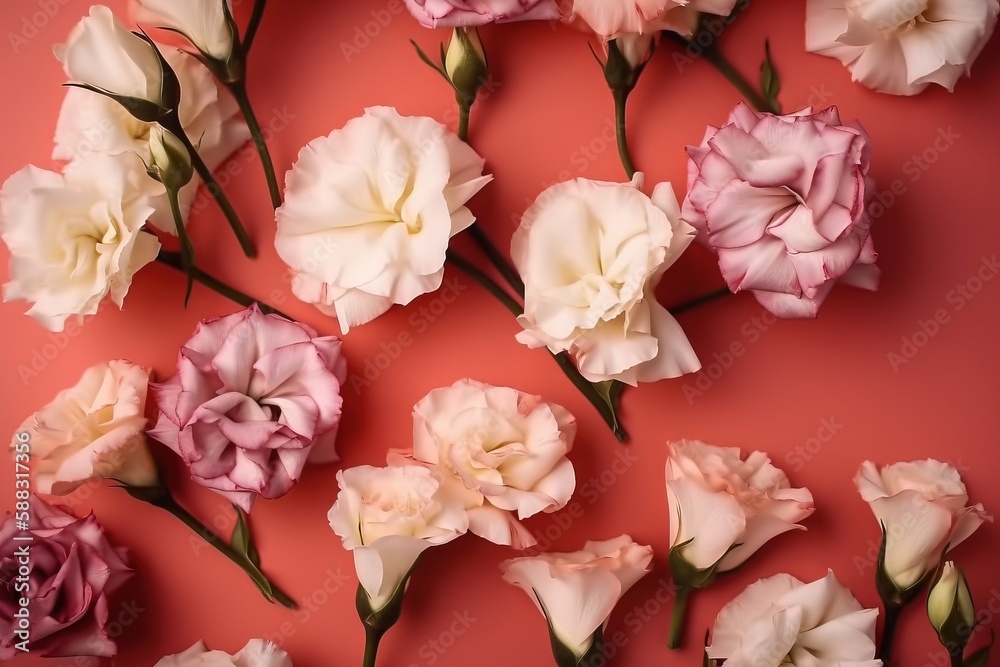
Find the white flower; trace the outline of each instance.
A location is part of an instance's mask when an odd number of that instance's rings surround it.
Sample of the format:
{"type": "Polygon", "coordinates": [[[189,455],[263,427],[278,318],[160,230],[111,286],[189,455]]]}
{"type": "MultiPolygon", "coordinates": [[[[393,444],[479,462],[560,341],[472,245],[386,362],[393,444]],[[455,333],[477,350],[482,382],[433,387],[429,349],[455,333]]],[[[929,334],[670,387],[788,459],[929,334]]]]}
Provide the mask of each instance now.
{"type": "Polygon", "coordinates": [[[0,233],[11,254],[11,281],[4,286],[4,301],[22,299],[33,304],[27,312],[50,331],[62,331],[67,317],[95,314],[102,299],[107,295],[120,308],[136,271],[156,258],[160,245],[154,236],[140,230],[152,210],[146,197],[138,193],[128,181],[131,171],[120,157],[90,156],[62,175],[28,166],[11,176],[0,191],[0,233]]]}
{"type": "Polygon", "coordinates": [[[164,657],[153,667],[292,667],[292,662],[287,653],[272,642],[261,639],[255,639],[248,642],[245,647],[233,656],[218,650],[209,651],[204,643],[200,641],[182,653],[164,657]]]}
{"type": "Polygon", "coordinates": [[[525,284],[525,314],[518,318],[524,329],[516,339],[530,347],[548,346],[553,353],[568,351],[575,356],[581,373],[592,382],[614,379],[633,385],[682,375],[699,370],[701,364],[677,321],[656,300],[654,291],[663,274],[694,239],[695,229],[681,219],[677,202],[669,182],[657,185],[651,199],[640,191],[642,175],[637,173],[630,185],[579,179],[555,185],[543,192],[525,214],[512,240],[512,257],[525,284]]]}
{"type": "Polygon", "coordinates": [[[871,461],[864,462],[855,477],[855,483],[863,499],[868,502],[873,513],[883,527],[886,538],[884,572],[899,590],[906,590],[919,582],[936,567],[946,546],[949,552],[974,533],[984,522],[993,520],[981,504],[968,506],[968,493],[957,469],[949,464],[931,459],[893,464],[879,470],[871,461]]]}
{"type": "MultiPolygon", "coordinates": [[[[151,160],[148,146],[152,124],[138,120],[114,100],[94,92],[77,88],[68,88],[60,111],[55,134],[54,159],[74,162],[90,154],[127,155],[135,152],[148,164],[151,160]]],[[[177,76],[182,92],[178,115],[185,132],[198,146],[199,154],[210,169],[214,169],[250,138],[250,133],[233,98],[222,91],[210,73],[194,57],[169,47],[160,47],[163,55],[177,76]]],[[[175,225],[163,185],[147,176],[142,163],[129,157],[124,163],[136,171],[135,181],[150,198],[155,211],[148,222],[159,230],[176,235],[175,225]]],[[[181,189],[179,198],[183,219],[187,219],[202,179],[195,174],[187,185],[181,189]]]]}
{"type": "Polygon", "coordinates": [[[342,540],[344,548],[353,551],[356,569],[360,583],[366,592],[373,611],[378,611],[388,603],[406,579],[417,558],[429,547],[447,543],[467,532],[469,519],[460,501],[450,495],[428,468],[418,466],[386,467],[359,466],[337,472],[340,490],[336,501],[328,514],[331,527],[342,540]]]}
{"type": "Polygon", "coordinates": [[[571,449],[576,430],[575,418],[562,407],[507,387],[496,387],[467,379],[448,387],[433,390],[414,406],[414,435],[413,458],[439,467],[447,474],[455,476],[470,493],[469,510],[470,531],[495,543],[525,548],[537,542],[517,521],[542,512],[554,512],[567,505],[576,487],[575,469],[566,455],[571,449]]]}
{"type": "Polygon", "coordinates": [[[231,4],[231,0],[137,0],[133,10],[133,17],[137,23],[169,28],[182,34],[202,53],[216,60],[225,61],[231,54],[234,44],[234,37],[232,27],[227,19],[224,2],[231,4]]]}
{"type": "Polygon", "coordinates": [[[424,117],[401,117],[394,109],[376,106],[326,137],[315,139],[302,149],[286,180],[285,202],[277,211],[276,249],[295,274],[291,287],[297,297],[338,318],[342,330],[368,322],[388,310],[394,304],[405,304],[440,287],[449,239],[472,224],[475,218],[464,204],[493,177],[482,175],[484,160],[437,121],[424,117]]]}
{"type": "Polygon", "coordinates": [[[900,95],[915,95],[931,84],[937,84],[951,91],[960,77],[969,73],[971,66],[995,30],[1000,4],[997,0],[808,0],[806,20],[806,46],[809,51],[837,58],[851,71],[853,80],[881,92],[900,95]]]}
{"type": "Polygon", "coordinates": [[[146,100],[160,106],[170,102],[163,97],[163,71],[158,56],[151,45],[122,26],[111,10],[104,5],[95,5],[90,8],[89,16],[83,18],[72,30],[65,44],[55,47],[56,56],[64,65],[67,74],[74,82],[88,84],[117,95],[146,100]]]}
{"type": "Polygon", "coordinates": [[[878,609],[866,609],[837,580],[831,570],[825,578],[806,584],[787,574],[779,574],[752,584],[724,607],[717,617],[712,633],[712,644],[706,648],[709,658],[725,661],[727,667],[881,667],[881,661],[875,659],[875,629],[878,609]]]}

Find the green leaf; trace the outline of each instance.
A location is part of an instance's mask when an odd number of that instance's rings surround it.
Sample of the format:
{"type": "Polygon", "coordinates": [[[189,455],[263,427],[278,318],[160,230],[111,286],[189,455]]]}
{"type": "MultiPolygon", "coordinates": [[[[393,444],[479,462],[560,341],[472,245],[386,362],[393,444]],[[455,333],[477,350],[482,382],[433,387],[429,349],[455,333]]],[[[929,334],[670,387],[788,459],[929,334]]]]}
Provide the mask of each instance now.
{"type": "Polygon", "coordinates": [[[778,111],[781,109],[777,99],[781,89],[781,84],[780,77],[773,63],[768,40],[765,43],[765,58],[761,66],[760,73],[760,85],[762,94],[765,99],[773,110],[778,111]]]}
{"type": "Polygon", "coordinates": [[[253,564],[255,568],[260,568],[260,556],[251,538],[248,524],[243,510],[234,504],[234,509],[236,513],[236,522],[231,540],[231,544],[240,554],[244,556],[253,564]]]}
{"type": "MultiPolygon", "coordinates": [[[[447,74],[444,70],[443,67],[433,62],[415,41],[411,39],[410,41],[416,50],[421,60],[427,65],[434,70],[444,78],[452,88],[455,88],[447,74]]],[[[442,45],[442,55],[443,53],[443,43],[442,45]]]]}
{"type": "Polygon", "coordinates": [[[116,101],[138,120],[145,122],[157,122],[171,111],[147,99],[116,94],[110,91],[90,84],[70,82],[62,85],[72,87],[77,87],[106,96],[116,101]]]}

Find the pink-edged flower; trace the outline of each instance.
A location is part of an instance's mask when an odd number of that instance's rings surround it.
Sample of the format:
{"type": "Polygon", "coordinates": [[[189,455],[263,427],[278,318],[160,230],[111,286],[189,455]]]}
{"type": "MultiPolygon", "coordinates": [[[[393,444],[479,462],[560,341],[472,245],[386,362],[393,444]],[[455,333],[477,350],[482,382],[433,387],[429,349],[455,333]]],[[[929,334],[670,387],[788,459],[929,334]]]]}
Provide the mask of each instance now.
{"type": "Polygon", "coordinates": [[[605,41],[631,35],[652,35],[662,30],[670,30],[686,35],[690,35],[700,12],[727,16],[733,9],[737,0],[560,0],[566,18],[587,28],[605,41]]]}
{"type": "Polygon", "coordinates": [[[256,305],[231,315],[201,322],[193,335],[180,351],[177,374],[152,387],[160,412],[156,427],[148,434],[171,448],[188,464],[193,480],[223,495],[249,512],[257,495],[272,499],[286,494],[297,481],[306,462],[322,463],[338,460],[334,445],[343,402],[339,390],[346,377],[346,363],[341,353],[341,341],[335,336],[318,337],[311,327],[274,315],[263,315],[256,305]]]}
{"type": "Polygon", "coordinates": [[[439,468],[443,474],[456,478],[469,497],[467,504],[471,532],[496,543],[524,549],[537,542],[518,521],[541,512],[554,512],[566,506],[576,487],[575,467],[565,455],[570,451],[576,431],[576,419],[561,406],[545,402],[539,397],[506,387],[496,387],[465,378],[451,386],[433,390],[414,406],[414,435],[413,458],[439,468]]]}
{"type": "Polygon", "coordinates": [[[830,571],[826,577],[810,583],[804,583],[787,574],[779,574],[753,583],[721,610],[712,631],[712,642],[706,649],[709,658],[724,662],[727,667],[830,667],[834,666],[869,667],[882,667],[881,661],[875,659],[875,632],[878,609],[865,609],[830,571]]]}
{"type": "Polygon", "coordinates": [[[208,650],[204,642],[200,641],[181,653],[163,657],[154,667],[292,667],[292,661],[286,652],[272,642],[261,639],[252,639],[234,656],[219,650],[208,650]]]}
{"type": "Polygon", "coordinates": [[[804,529],[799,523],[815,511],[812,494],[806,488],[793,488],[784,472],[771,464],[767,453],[756,451],[743,458],[740,448],[715,446],[696,441],[682,441],[670,444],[670,454],[666,465],[667,493],[670,516],[671,546],[686,563],[698,571],[720,572],[730,570],[742,564],[769,540],[787,531],[804,529]]]}
{"type": "Polygon", "coordinates": [[[158,473],[148,448],[145,433],[147,421],[144,414],[149,376],[148,370],[127,360],[112,360],[88,368],[75,386],[59,393],[53,401],[26,419],[17,431],[26,434],[33,460],[33,477],[38,493],[64,495],[72,492],[90,479],[112,479],[131,486],[148,487],[157,485],[158,473]]]}
{"type": "Polygon", "coordinates": [[[591,650],[596,630],[606,628],[612,611],[623,595],[649,571],[653,553],[650,547],[637,544],[627,534],[610,540],[587,542],[582,550],[568,553],[547,553],[504,561],[500,566],[505,581],[521,588],[548,621],[554,647],[557,642],[578,659],[577,664],[598,664],[580,660],[591,650]]]}
{"type": "Polygon", "coordinates": [[[974,533],[984,522],[994,520],[981,504],[968,506],[969,496],[958,470],[952,465],[932,459],[921,461],[893,463],[880,469],[870,461],[864,462],[855,477],[855,484],[885,532],[884,573],[900,591],[912,588],[936,568],[946,547],[950,551],[974,533]]]}
{"type": "Polygon", "coordinates": [[[499,23],[529,20],[555,20],[560,18],[560,12],[555,0],[405,0],[406,7],[414,17],[424,26],[430,28],[444,27],[479,26],[495,22],[499,23]]]}
{"type": "Polygon", "coordinates": [[[700,231],[700,239],[718,254],[721,271],[731,291],[750,290],[765,308],[781,318],[813,317],[837,281],[871,290],[877,289],[879,272],[875,265],[876,255],[870,233],[871,219],[865,208],[875,191],[869,174],[870,144],[868,136],[858,123],[843,125],[836,106],[814,113],[809,108],[784,116],[759,113],[740,103],[722,128],[709,127],[700,147],[690,146],[688,192],[682,216],[700,231]]]}
{"type": "Polygon", "coordinates": [[[19,517],[10,515],[0,528],[0,632],[0,659],[9,660],[22,652],[18,645],[40,657],[115,656],[118,648],[108,632],[109,596],[116,592],[131,574],[125,548],[111,546],[93,513],[81,519],[34,496],[30,499],[30,531],[18,530],[19,517]],[[19,622],[15,616],[21,608],[21,598],[27,598],[30,627],[24,634],[19,633],[19,622]],[[23,565],[30,568],[25,587],[19,586],[23,565]],[[32,537],[31,541],[15,541],[16,536],[32,537]],[[26,544],[30,555],[25,557],[26,544]]]}
{"type": "Polygon", "coordinates": [[[853,80],[880,92],[901,95],[916,95],[934,83],[951,92],[960,77],[970,74],[971,67],[994,32],[1000,10],[1000,2],[993,0],[808,0],[806,7],[806,50],[839,59],[851,73],[853,80]]]}

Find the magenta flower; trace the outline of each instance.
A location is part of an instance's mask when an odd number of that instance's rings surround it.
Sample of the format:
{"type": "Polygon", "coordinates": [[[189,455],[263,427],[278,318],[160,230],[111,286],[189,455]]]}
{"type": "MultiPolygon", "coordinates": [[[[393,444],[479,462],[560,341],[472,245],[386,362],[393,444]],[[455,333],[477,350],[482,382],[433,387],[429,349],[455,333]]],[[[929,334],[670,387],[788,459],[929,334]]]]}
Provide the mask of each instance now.
{"type": "Polygon", "coordinates": [[[9,516],[0,528],[0,621],[0,660],[12,659],[26,648],[34,655],[46,657],[113,656],[118,652],[115,643],[108,635],[109,596],[121,587],[132,571],[127,565],[126,549],[111,547],[93,513],[81,519],[33,495],[30,501],[30,531],[18,530],[18,516],[9,516]],[[18,635],[22,597],[28,600],[29,636],[18,635]],[[23,576],[25,559],[30,567],[30,573],[23,576]],[[16,536],[33,537],[30,541],[16,541],[16,536]],[[31,556],[23,556],[26,548],[31,556]]]}
{"type": "Polygon", "coordinates": [[[876,254],[869,232],[872,220],[865,208],[875,192],[869,175],[870,147],[868,134],[857,124],[842,125],[836,106],[813,114],[810,108],[785,116],[759,113],[740,103],[722,128],[709,127],[700,147],[689,146],[689,188],[681,216],[701,232],[699,238],[718,254],[721,271],[731,291],[750,290],[765,308],[779,317],[814,317],[836,281],[872,290],[878,287],[879,270],[875,267],[876,254]]]}
{"type": "Polygon", "coordinates": [[[257,494],[270,499],[285,495],[297,481],[306,462],[321,463],[336,461],[335,440],[341,414],[341,384],[346,380],[346,363],[341,353],[341,341],[335,336],[318,337],[312,328],[275,315],[265,315],[255,306],[231,315],[201,322],[179,354],[178,373],[163,383],[151,385],[161,415],[149,435],[174,450],[188,464],[193,480],[225,496],[249,513],[257,494]]]}

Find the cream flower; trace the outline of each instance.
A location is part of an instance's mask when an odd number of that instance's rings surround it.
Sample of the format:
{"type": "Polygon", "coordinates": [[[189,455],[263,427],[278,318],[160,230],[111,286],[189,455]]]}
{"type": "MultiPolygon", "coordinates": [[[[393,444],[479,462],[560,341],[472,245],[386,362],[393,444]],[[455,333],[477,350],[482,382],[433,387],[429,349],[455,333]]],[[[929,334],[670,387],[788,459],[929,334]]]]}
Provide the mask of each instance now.
{"type": "Polygon", "coordinates": [[[153,26],[169,28],[182,34],[204,55],[220,61],[225,61],[231,54],[234,44],[233,30],[227,17],[224,3],[231,5],[231,0],[137,0],[134,6],[133,17],[137,23],[153,26]]]}
{"type": "Polygon", "coordinates": [[[389,602],[405,583],[416,560],[426,548],[447,543],[467,532],[469,521],[461,502],[449,494],[428,468],[418,466],[386,467],[359,466],[337,472],[340,491],[327,517],[335,533],[341,537],[344,548],[352,551],[360,584],[366,592],[371,609],[377,612],[389,602]]]}
{"type": "MultiPolygon", "coordinates": [[[[163,185],[146,175],[143,163],[149,164],[151,158],[148,146],[152,124],[138,120],[117,102],[103,95],[77,88],[68,88],[57,121],[52,158],[73,163],[91,154],[127,155],[125,162],[135,173],[132,179],[148,196],[155,211],[149,218],[150,224],[162,231],[176,235],[175,225],[163,185]],[[132,159],[131,153],[139,155],[143,162],[132,159]]],[[[221,90],[207,69],[193,57],[170,47],[161,47],[162,54],[176,74],[182,90],[179,117],[187,135],[197,142],[200,155],[210,169],[214,169],[250,138],[249,130],[239,113],[236,102],[221,90]]],[[[201,180],[196,173],[179,194],[182,216],[186,221],[193,203],[201,180]]]]}
{"type": "Polygon", "coordinates": [[[663,275],[693,240],[696,230],[681,219],[676,198],[669,183],[658,184],[651,199],[640,191],[641,173],[629,185],[578,179],[556,185],[543,192],[525,214],[512,240],[512,257],[525,284],[525,312],[518,320],[525,329],[516,339],[532,348],[546,346],[554,353],[568,351],[575,356],[581,373],[592,382],[615,379],[632,385],[675,377],[699,370],[700,363],[678,323],[656,300],[654,290],[663,275]]]}
{"type": "Polygon", "coordinates": [[[808,0],[806,19],[806,48],[810,51],[838,59],[851,71],[853,80],[881,92],[900,95],[915,95],[934,83],[951,91],[960,77],[969,73],[971,66],[995,30],[1000,4],[997,0],[808,0]]]}
{"type": "Polygon", "coordinates": [[[218,650],[208,650],[204,642],[200,641],[181,653],[162,658],[154,667],[292,667],[292,662],[288,654],[274,643],[261,639],[255,639],[248,642],[245,647],[233,656],[218,650]]]}
{"type": "Polygon", "coordinates": [[[440,287],[449,239],[475,222],[465,203],[493,177],[482,175],[484,161],[471,148],[431,118],[401,117],[393,108],[375,107],[328,136],[311,141],[301,152],[286,180],[285,202],[277,211],[278,222],[275,243],[279,255],[295,274],[291,287],[297,297],[338,318],[342,331],[374,319],[395,304],[405,304],[440,287]]]}
{"type": "Polygon", "coordinates": [[[101,301],[107,296],[120,308],[136,271],[155,259],[161,245],[154,236],[140,230],[152,211],[147,198],[137,194],[128,181],[131,170],[123,159],[95,155],[82,160],[63,175],[28,166],[11,176],[0,191],[0,234],[11,252],[11,281],[4,286],[4,301],[22,299],[33,304],[27,313],[50,331],[62,331],[67,317],[95,314],[101,301]]]}
{"type": "Polygon", "coordinates": [[[90,479],[104,478],[139,487],[154,486],[158,480],[157,470],[148,449],[145,434],[146,420],[144,413],[149,375],[147,370],[127,360],[113,360],[88,368],[75,386],[59,393],[53,401],[27,419],[16,431],[29,434],[33,464],[33,476],[37,491],[44,494],[67,495],[90,479]]]}

